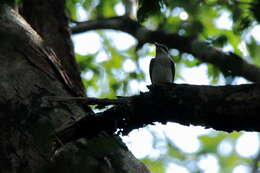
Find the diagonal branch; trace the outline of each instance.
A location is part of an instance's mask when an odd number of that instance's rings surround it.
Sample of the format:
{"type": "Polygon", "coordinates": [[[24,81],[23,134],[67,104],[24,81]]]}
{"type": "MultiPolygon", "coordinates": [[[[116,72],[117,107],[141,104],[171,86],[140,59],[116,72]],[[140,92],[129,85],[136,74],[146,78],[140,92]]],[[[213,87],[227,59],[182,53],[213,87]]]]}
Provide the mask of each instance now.
{"type": "Polygon", "coordinates": [[[73,34],[75,34],[91,30],[102,29],[110,29],[119,30],[130,34],[138,40],[140,44],[146,43],[147,42],[151,43],[155,42],[159,42],[164,44],[171,48],[177,49],[183,52],[189,53],[193,55],[203,62],[210,63],[216,66],[224,75],[229,76],[239,76],[243,77],[248,80],[254,82],[260,82],[260,68],[247,62],[241,57],[233,53],[225,53],[213,47],[202,41],[197,40],[191,37],[181,36],[175,33],[167,33],[163,31],[159,30],[150,30],[142,26],[135,21],[125,16],[118,16],[120,17],[115,17],[104,19],[93,20],[80,23],[77,25],[71,28],[73,34]]]}
{"type": "Polygon", "coordinates": [[[123,97],[116,99],[99,98],[85,97],[68,97],[50,96],[46,96],[48,97],[44,97],[44,99],[51,100],[51,101],[64,102],[71,101],[71,102],[75,101],[84,102],[86,106],[87,105],[94,105],[105,106],[112,105],[127,104],[129,100],[128,101],[128,97],[123,97]]]}
{"type": "Polygon", "coordinates": [[[75,60],[73,47],[68,28],[68,19],[65,12],[65,0],[36,0],[23,0],[23,7],[21,12],[28,22],[32,27],[43,39],[47,45],[51,47],[56,55],[56,61],[55,65],[61,64],[57,66],[58,71],[61,71],[66,78],[71,81],[69,86],[74,96],[85,96],[84,87],[80,77],[80,72],[75,60]]]}
{"type": "MultiPolygon", "coordinates": [[[[176,122],[184,125],[188,125],[192,124],[229,132],[236,130],[237,131],[245,130],[250,131],[260,131],[259,123],[260,119],[260,84],[253,84],[230,86],[206,86],[179,84],[172,84],[161,86],[150,86],[150,92],[142,93],[138,95],[128,97],[120,98],[117,101],[113,99],[101,99],[85,98],[88,104],[116,105],[110,108],[105,111],[85,117],[68,126],[57,131],[56,136],[64,143],[83,137],[90,138],[103,131],[113,134],[119,130],[125,134],[134,129],[156,122],[166,123],[167,122],[176,122]]],[[[73,98],[64,99],[65,102],[73,98]]]]}
{"type": "MultiPolygon", "coordinates": [[[[21,12],[28,22],[32,27],[43,39],[46,46],[49,54],[51,54],[50,59],[52,63],[53,67],[58,74],[60,79],[65,85],[69,92],[74,96],[78,96],[78,97],[86,95],[82,80],[81,79],[79,69],[74,56],[74,52],[69,30],[68,27],[68,19],[65,12],[65,0],[48,0],[50,1],[42,0],[23,0],[23,7],[21,12]]],[[[38,64],[37,59],[33,59],[34,64],[38,64]]],[[[90,108],[84,107],[87,111],[91,111],[90,108]]]]}
{"type": "MultiPolygon", "coordinates": [[[[56,53],[54,54],[51,49],[47,50],[46,43],[19,14],[7,5],[0,3],[0,38],[1,42],[0,51],[0,67],[1,71],[0,76],[0,124],[1,128],[0,137],[2,140],[0,142],[1,162],[6,166],[0,166],[0,172],[7,172],[11,173],[18,172],[57,172],[58,169],[61,172],[98,172],[103,173],[120,171],[127,173],[137,172],[148,173],[148,169],[133,156],[121,142],[118,146],[118,139],[114,137],[105,137],[97,136],[96,140],[91,141],[91,145],[88,144],[74,145],[67,146],[65,150],[55,157],[51,151],[49,136],[55,127],[59,127],[66,119],[83,115],[86,111],[79,105],[75,104],[45,105],[39,102],[42,97],[46,95],[59,95],[68,97],[72,95],[63,84],[55,70],[50,61],[56,53]],[[97,145],[101,142],[108,145],[97,145]],[[130,165],[132,169],[126,170],[129,166],[130,165]]],[[[49,13],[43,13],[41,20],[50,19],[49,13]]],[[[47,3],[56,3],[57,0],[48,0],[47,3]]],[[[35,3],[44,2],[41,0],[29,1],[35,3]]],[[[39,4],[38,8],[43,8],[43,4],[39,4]]],[[[52,27],[52,22],[46,24],[52,27]]],[[[65,0],[58,0],[60,2],[65,0]]]]}

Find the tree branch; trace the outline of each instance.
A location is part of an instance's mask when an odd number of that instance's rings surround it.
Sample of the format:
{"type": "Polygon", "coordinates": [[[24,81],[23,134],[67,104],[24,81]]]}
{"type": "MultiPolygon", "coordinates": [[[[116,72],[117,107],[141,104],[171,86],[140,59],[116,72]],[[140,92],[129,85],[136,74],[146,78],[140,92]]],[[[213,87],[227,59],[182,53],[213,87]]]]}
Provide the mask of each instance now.
{"type": "Polygon", "coordinates": [[[50,97],[45,97],[46,99],[54,101],[63,101],[61,102],[68,101],[78,101],[83,102],[87,105],[97,105],[106,106],[110,105],[127,104],[128,102],[128,97],[123,97],[116,99],[109,99],[105,98],[101,99],[99,98],[95,98],[87,97],[89,98],[83,97],[62,97],[52,96],[48,96],[50,97]]]}
{"type": "MultiPolygon", "coordinates": [[[[50,1],[42,0],[24,0],[22,13],[30,24],[41,36],[48,47],[52,47],[48,50],[51,50],[53,55],[51,59],[53,63],[53,67],[59,75],[59,78],[63,83],[65,87],[69,91],[72,96],[82,97],[86,95],[84,86],[82,81],[80,75],[79,69],[74,56],[73,44],[72,43],[68,26],[68,19],[65,13],[65,0],[48,0],[50,1]]],[[[91,111],[91,109],[84,105],[83,107],[88,111],[91,111]]],[[[37,60],[34,62],[37,63],[37,60]]]]}
{"type": "Polygon", "coordinates": [[[164,44],[171,48],[177,49],[183,52],[189,53],[193,55],[203,62],[210,63],[216,66],[224,75],[229,76],[239,76],[243,77],[248,80],[254,82],[260,82],[260,68],[247,62],[241,57],[233,53],[225,53],[217,49],[212,47],[206,43],[202,41],[197,40],[191,37],[181,36],[175,33],[167,33],[161,30],[150,30],[142,26],[135,21],[125,16],[120,16],[111,18],[94,20],[83,22],[71,28],[73,34],[75,34],[91,30],[102,29],[110,29],[119,30],[130,34],[138,40],[141,45],[147,42],[151,43],[155,42],[159,42],[164,44]]]}
{"type": "MultiPolygon", "coordinates": [[[[150,86],[150,92],[142,93],[139,95],[129,97],[119,98],[117,101],[108,99],[86,99],[87,104],[110,104],[115,106],[102,112],[85,117],[68,126],[57,131],[56,136],[64,143],[83,137],[91,138],[102,131],[107,131],[110,135],[120,130],[123,134],[126,134],[132,130],[156,122],[160,122],[164,124],[167,122],[176,122],[184,125],[188,125],[192,124],[229,132],[236,130],[237,131],[245,130],[248,131],[260,131],[259,123],[260,119],[260,84],[254,84],[230,86],[206,86],[179,84],[171,84],[173,85],[155,86],[150,86]]],[[[67,101],[71,99],[69,98],[63,101],[67,101]]]]}
{"type": "Polygon", "coordinates": [[[38,1],[32,0],[23,0],[23,7],[22,14],[34,29],[54,51],[57,56],[56,56],[63,69],[63,73],[67,73],[66,74],[71,82],[70,86],[73,96],[85,96],[85,91],[83,84],[81,80],[79,69],[76,63],[74,55],[73,45],[70,37],[70,33],[68,27],[68,19],[65,13],[65,0],[36,0],[38,1]]]}
{"type": "Polygon", "coordinates": [[[87,172],[94,172],[107,173],[107,172],[144,173],[149,172],[145,166],[134,157],[122,143],[119,143],[119,139],[111,136],[96,136],[95,140],[88,141],[88,144],[72,145],[67,145],[65,149],[57,155],[53,156],[51,145],[50,135],[56,127],[60,127],[66,119],[75,118],[84,115],[86,111],[78,104],[68,104],[62,103],[54,105],[44,105],[40,99],[44,96],[57,95],[67,97],[72,96],[58,79],[54,70],[49,61],[53,56],[53,52],[47,50],[43,40],[19,14],[8,6],[0,4],[0,38],[1,42],[0,51],[0,65],[1,69],[0,78],[0,124],[1,128],[0,137],[0,145],[1,161],[5,166],[0,166],[0,172],[24,172],[28,173],[37,172],[87,172]]]}

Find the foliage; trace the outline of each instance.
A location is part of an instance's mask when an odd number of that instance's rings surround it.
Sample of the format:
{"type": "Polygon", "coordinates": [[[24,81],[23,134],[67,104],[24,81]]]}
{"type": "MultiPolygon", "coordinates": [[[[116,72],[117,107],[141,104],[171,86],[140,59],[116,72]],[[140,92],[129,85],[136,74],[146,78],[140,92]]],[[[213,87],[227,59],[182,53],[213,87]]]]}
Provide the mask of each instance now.
{"type": "Polygon", "coordinates": [[[157,14],[157,16],[160,12],[160,9],[163,8],[164,2],[163,0],[140,0],[139,2],[140,6],[137,14],[137,17],[140,22],[142,22],[150,16],[153,15],[157,14]]]}
{"type": "Polygon", "coordinates": [[[255,1],[257,2],[252,2],[251,9],[251,11],[253,15],[258,22],[260,22],[260,11],[259,13],[260,5],[260,1],[255,1]]]}
{"type": "MultiPolygon", "coordinates": [[[[260,65],[260,49],[259,41],[249,33],[257,24],[260,20],[260,1],[248,0],[176,0],[140,0],[136,20],[142,25],[150,29],[159,29],[171,33],[177,33],[184,36],[191,36],[198,39],[206,41],[213,46],[223,50],[227,52],[231,51],[246,58],[254,64],[260,65]],[[240,48],[244,45],[243,49],[240,48]]],[[[132,94],[135,88],[131,88],[131,82],[135,81],[140,82],[147,78],[147,71],[140,62],[145,61],[147,57],[151,58],[155,54],[153,46],[146,43],[140,50],[136,51],[136,45],[130,45],[127,49],[121,50],[115,44],[107,31],[95,31],[101,37],[102,47],[94,54],[81,55],[77,54],[77,60],[82,71],[84,82],[88,89],[88,93],[93,95],[105,97],[113,97],[120,95],[132,94]],[[135,63],[136,67],[132,72],[122,68],[127,60],[135,63]],[[104,51],[106,56],[105,60],[98,61],[97,56],[104,51]]],[[[166,140],[167,153],[161,155],[156,159],[144,158],[143,162],[155,173],[165,170],[169,161],[176,163],[185,167],[191,172],[199,172],[203,171],[198,165],[199,161],[204,157],[210,155],[217,159],[220,167],[220,172],[231,172],[235,166],[242,164],[251,165],[253,159],[240,156],[234,149],[227,155],[222,155],[218,148],[225,141],[229,141],[234,147],[241,133],[233,133],[229,134],[221,132],[214,132],[198,137],[201,145],[199,150],[193,153],[185,153],[170,140],[166,140]]],[[[84,20],[113,17],[119,15],[117,8],[119,6],[124,7],[125,0],[67,0],[66,3],[71,20],[84,20]],[[79,8],[85,9],[86,19],[79,18],[79,8]]],[[[170,50],[176,63],[176,79],[185,79],[181,72],[187,68],[197,67],[203,63],[189,54],[181,52],[177,50],[170,50]]],[[[211,64],[205,64],[207,67],[207,74],[211,84],[219,84],[223,78],[223,74],[215,67],[211,64]]],[[[226,78],[226,84],[232,84],[237,80],[226,78]]],[[[145,68],[149,68],[146,64],[145,68]]]]}

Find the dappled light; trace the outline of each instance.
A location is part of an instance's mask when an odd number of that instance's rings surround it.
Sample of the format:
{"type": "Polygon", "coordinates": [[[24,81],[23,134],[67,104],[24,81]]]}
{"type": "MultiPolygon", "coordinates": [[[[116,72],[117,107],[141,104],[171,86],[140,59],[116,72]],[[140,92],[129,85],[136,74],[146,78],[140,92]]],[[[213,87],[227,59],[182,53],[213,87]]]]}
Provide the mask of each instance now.
{"type": "MultiPolygon", "coordinates": [[[[132,131],[128,136],[122,136],[123,140],[138,159],[150,159],[154,162],[161,162],[165,163],[165,172],[169,172],[188,173],[193,169],[211,173],[218,172],[223,169],[226,170],[232,170],[232,168],[226,169],[222,163],[221,158],[237,157],[238,161],[240,156],[254,158],[258,150],[258,141],[254,138],[254,134],[250,133],[237,134],[235,138],[230,138],[228,134],[193,126],[189,127],[169,123],[165,126],[159,124],[142,129],[132,131]],[[202,152],[203,148],[209,145],[207,141],[202,142],[200,136],[210,135],[212,139],[218,136],[218,132],[224,139],[216,141],[215,147],[208,151],[206,150],[202,152]],[[178,160],[177,155],[171,156],[171,150],[177,150],[184,155],[185,159],[178,160]],[[197,164],[197,166],[189,166],[181,162],[189,159],[189,157],[196,158],[192,165],[197,164]],[[174,149],[168,149],[167,145],[174,146],[174,149]],[[237,152],[238,156],[234,156],[234,152],[237,152]],[[173,157],[171,162],[168,158],[173,157]]],[[[126,57],[122,64],[123,73],[131,73],[139,70],[143,73],[142,80],[140,80],[134,76],[130,78],[127,83],[119,83],[119,85],[129,85],[125,91],[117,90],[116,95],[128,95],[137,94],[141,91],[143,92],[147,90],[145,85],[151,84],[149,76],[149,63],[155,54],[153,45],[147,44],[139,48],[136,56],[132,53],[127,55],[130,47],[136,45],[136,41],[130,36],[115,32],[109,32],[105,33],[110,41],[109,44],[126,57]]],[[[201,64],[193,55],[181,52],[176,49],[171,49],[170,52],[177,64],[177,72],[175,82],[202,85],[206,85],[210,84],[219,85],[225,85],[225,83],[241,84],[249,82],[240,77],[234,79],[224,75],[216,68],[208,64],[201,64]]],[[[176,30],[177,23],[183,21],[189,22],[193,20],[190,16],[189,11],[184,10],[182,6],[171,8],[164,8],[167,23],[160,23],[161,19],[155,16],[148,18],[144,22],[144,26],[155,29],[159,26],[166,29],[170,27],[166,26],[171,24],[173,29],[181,35],[188,35],[189,29],[184,26],[176,30]]],[[[205,27],[205,32],[212,36],[221,32],[225,34],[224,30],[231,30],[234,25],[232,18],[232,11],[216,7],[216,13],[210,13],[207,19],[203,20],[205,27]],[[211,18],[215,28],[209,23],[204,23],[211,18]],[[215,33],[209,30],[214,28],[215,33]]],[[[236,42],[224,43],[221,49],[225,52],[241,51],[245,57],[249,55],[246,42],[242,41],[240,45],[236,42]]],[[[83,47],[82,49],[91,49],[94,40],[99,38],[88,38],[91,42],[86,41],[82,44],[84,37],[75,42],[76,52],[82,54],[79,50],[83,47]]],[[[122,15],[125,13],[124,4],[120,2],[113,7],[117,15],[122,15]]],[[[112,61],[106,56],[114,57],[114,55],[102,53],[102,58],[100,52],[97,57],[97,63],[101,63],[105,61],[112,61]]],[[[234,164],[234,168],[232,172],[247,172],[249,166],[234,164]]],[[[250,34],[259,41],[256,27],[249,32],[245,32],[244,36],[250,34]]],[[[238,40],[242,39],[230,32],[226,32],[226,36],[230,39],[238,40]]],[[[116,80],[120,81],[124,79],[120,77],[120,73],[117,72],[117,76],[116,80]]],[[[103,44],[103,48],[98,51],[106,50],[106,44],[103,44]]],[[[87,92],[91,96],[93,91],[87,92]]],[[[199,27],[199,25],[194,25],[194,27],[199,27]]],[[[103,93],[106,90],[102,89],[103,93]]],[[[202,30],[196,31],[201,32],[202,30]]]]}
{"type": "Polygon", "coordinates": [[[184,0],[68,0],[64,1],[28,0],[0,0],[0,59],[0,102],[1,132],[0,151],[3,164],[0,168],[1,173],[32,172],[125,173],[260,173],[260,83],[260,1],[248,0],[184,0]]]}

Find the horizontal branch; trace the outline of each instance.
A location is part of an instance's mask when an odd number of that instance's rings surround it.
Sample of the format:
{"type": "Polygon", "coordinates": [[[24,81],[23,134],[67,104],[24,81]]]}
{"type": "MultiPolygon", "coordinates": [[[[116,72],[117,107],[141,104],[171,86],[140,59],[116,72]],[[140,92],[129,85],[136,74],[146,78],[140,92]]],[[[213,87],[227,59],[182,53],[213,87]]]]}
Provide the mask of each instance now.
{"type": "Polygon", "coordinates": [[[52,96],[48,96],[43,98],[48,100],[62,102],[71,101],[75,101],[84,102],[85,105],[100,105],[106,106],[111,105],[126,104],[128,101],[127,96],[126,98],[124,97],[116,99],[110,99],[104,98],[104,99],[88,97],[64,97],[52,96]]]}
{"type": "Polygon", "coordinates": [[[82,22],[71,28],[73,34],[75,34],[91,30],[102,29],[110,29],[119,30],[130,34],[138,40],[140,44],[146,43],[147,42],[151,43],[156,42],[162,43],[166,45],[170,48],[178,49],[180,51],[189,53],[203,62],[210,63],[217,67],[224,75],[229,76],[239,76],[243,77],[248,80],[254,82],[260,82],[260,68],[247,62],[239,56],[233,53],[225,53],[209,45],[205,42],[194,39],[192,37],[182,36],[178,34],[174,33],[167,33],[161,30],[150,30],[140,25],[140,24],[133,20],[124,16],[120,16],[104,19],[100,19],[82,22]]]}
{"type": "MultiPolygon", "coordinates": [[[[124,134],[128,133],[132,130],[156,122],[160,122],[164,124],[167,122],[176,122],[185,125],[197,125],[228,132],[245,130],[248,131],[260,131],[259,120],[260,122],[260,84],[237,85],[233,86],[229,85],[225,86],[206,86],[179,84],[171,84],[160,86],[149,86],[150,91],[139,95],[121,98],[117,101],[108,99],[90,99],[89,104],[111,104],[116,106],[99,113],[90,115],[83,118],[68,126],[57,131],[56,136],[63,144],[77,139],[83,137],[91,138],[103,131],[113,134],[119,130],[124,134]]],[[[68,102],[68,99],[63,100],[68,102]]]]}

